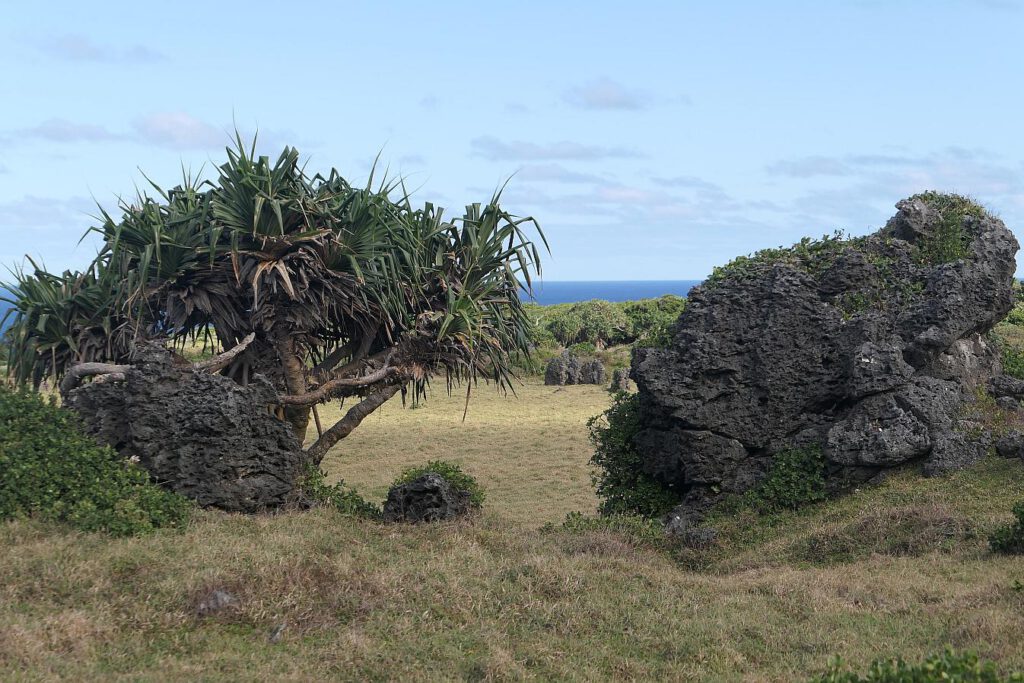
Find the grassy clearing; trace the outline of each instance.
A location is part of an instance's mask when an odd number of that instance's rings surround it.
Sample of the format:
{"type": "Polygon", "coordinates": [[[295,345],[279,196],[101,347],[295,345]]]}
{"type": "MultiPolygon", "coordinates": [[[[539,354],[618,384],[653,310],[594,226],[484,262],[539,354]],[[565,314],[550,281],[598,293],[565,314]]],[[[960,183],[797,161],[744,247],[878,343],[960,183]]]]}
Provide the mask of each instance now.
{"type": "MultiPolygon", "coordinates": [[[[455,462],[478,480],[487,492],[487,508],[500,518],[537,526],[550,521],[561,521],[569,511],[593,512],[598,504],[591,483],[588,461],[593,452],[587,440],[586,420],[607,408],[611,399],[604,387],[592,386],[551,387],[532,377],[512,395],[504,395],[482,384],[474,388],[464,424],[462,418],[465,405],[465,392],[448,396],[442,389],[433,393],[426,402],[415,408],[403,408],[399,400],[390,401],[329,453],[323,464],[329,482],[341,478],[371,500],[382,501],[392,481],[406,468],[439,459],[455,462]]],[[[319,408],[325,427],[340,417],[337,403],[319,408]]]]}
{"type": "Polygon", "coordinates": [[[1024,463],[993,459],[950,477],[924,480],[905,472],[879,486],[801,511],[758,517],[746,512],[719,519],[720,545],[704,551],[667,551],[628,534],[606,531],[538,531],[571,510],[593,510],[584,421],[607,404],[607,394],[596,387],[547,388],[530,383],[516,400],[481,388],[475,394],[465,426],[460,423],[464,397],[434,396],[427,405],[410,411],[391,404],[330,453],[325,468],[377,497],[404,466],[440,457],[457,461],[489,490],[483,514],[465,522],[409,527],[354,520],[325,509],[252,518],[205,511],[185,532],[161,531],[144,538],[115,539],[28,521],[0,524],[0,677],[11,681],[77,678],[84,680],[554,680],[653,679],[712,681],[799,681],[823,669],[834,654],[861,668],[875,658],[897,655],[917,660],[950,644],[998,661],[1002,668],[1023,668],[1024,594],[1013,585],[1024,578],[1024,559],[990,554],[985,539],[994,526],[1009,521],[1011,504],[1024,496],[1024,463]],[[214,616],[198,617],[197,605],[213,587],[237,596],[239,603],[214,616]],[[279,642],[269,643],[267,634],[283,623],[279,642]]]}

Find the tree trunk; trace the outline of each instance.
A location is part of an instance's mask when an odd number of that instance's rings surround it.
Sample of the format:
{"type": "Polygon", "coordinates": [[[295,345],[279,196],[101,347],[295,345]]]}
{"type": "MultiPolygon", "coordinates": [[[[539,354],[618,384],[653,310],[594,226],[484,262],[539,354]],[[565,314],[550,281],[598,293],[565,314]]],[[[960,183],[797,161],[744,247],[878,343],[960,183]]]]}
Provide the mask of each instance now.
{"type": "MultiPolygon", "coordinates": [[[[290,395],[301,395],[306,393],[307,386],[304,365],[296,350],[293,338],[286,334],[279,337],[275,343],[281,363],[286,389],[290,395]]],[[[304,443],[310,416],[310,406],[285,406],[284,411],[284,418],[291,425],[296,437],[300,443],[304,443]]]]}

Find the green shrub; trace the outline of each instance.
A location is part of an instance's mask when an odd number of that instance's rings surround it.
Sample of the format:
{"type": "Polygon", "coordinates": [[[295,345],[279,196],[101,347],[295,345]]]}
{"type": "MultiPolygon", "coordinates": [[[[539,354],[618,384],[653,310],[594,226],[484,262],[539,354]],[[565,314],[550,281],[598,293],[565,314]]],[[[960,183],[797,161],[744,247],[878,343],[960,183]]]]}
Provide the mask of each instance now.
{"type": "Polygon", "coordinates": [[[455,489],[468,492],[471,506],[479,508],[485,500],[485,491],[473,477],[465,472],[456,464],[446,461],[438,460],[429,462],[425,465],[405,469],[397,479],[393,482],[392,486],[397,486],[411,482],[428,473],[434,473],[441,476],[455,489]]]}
{"type": "Polygon", "coordinates": [[[137,535],[162,527],[184,527],[193,505],[187,499],[155,485],[145,470],[126,460],[109,447],[99,445],[80,429],[75,415],[58,407],[54,400],[44,401],[37,393],[13,390],[0,385],[0,519],[33,517],[64,522],[83,531],[102,531],[119,536],[137,535]]]}
{"type": "Polygon", "coordinates": [[[1024,681],[1022,673],[1012,673],[1005,676],[1000,675],[993,662],[981,662],[974,653],[956,653],[948,648],[943,654],[930,657],[920,664],[909,664],[901,658],[875,661],[866,674],[862,676],[848,670],[839,659],[834,660],[825,674],[812,679],[810,683],[940,683],[944,682],[979,683],[1019,683],[1024,681]]]}
{"type": "Polygon", "coordinates": [[[639,430],[638,395],[621,392],[614,396],[612,406],[603,413],[590,419],[587,424],[590,431],[590,439],[595,451],[590,463],[597,468],[593,478],[597,494],[602,500],[599,508],[601,515],[638,515],[644,517],[655,517],[667,512],[679,502],[679,494],[642,472],[640,456],[633,443],[633,438],[639,430]]]}
{"type": "Polygon", "coordinates": [[[1024,379],[1024,350],[1005,343],[1000,347],[1002,365],[1004,374],[1019,379],[1024,379]]]}
{"type": "Polygon", "coordinates": [[[574,304],[567,309],[560,310],[552,316],[548,325],[551,332],[563,345],[568,346],[581,342],[588,342],[596,346],[621,343],[628,339],[630,322],[620,306],[603,300],[591,300],[574,304]]]}
{"type": "Polygon", "coordinates": [[[592,357],[598,352],[594,344],[589,342],[581,342],[570,346],[566,349],[573,355],[584,357],[592,357]]]}
{"type": "Polygon", "coordinates": [[[1018,301],[1008,314],[1003,322],[1014,325],[1020,326],[1024,326],[1024,302],[1018,301]]]}
{"type": "Polygon", "coordinates": [[[964,228],[964,218],[969,216],[979,218],[984,217],[985,209],[969,198],[955,194],[932,192],[925,192],[914,196],[910,199],[921,199],[939,212],[941,220],[936,230],[925,239],[920,239],[916,245],[917,259],[920,263],[931,265],[952,262],[967,256],[970,235],[964,228]]]}
{"type": "Polygon", "coordinates": [[[989,544],[992,551],[1004,554],[1024,554],[1024,500],[1014,506],[1013,511],[1016,521],[1000,527],[989,537],[989,544]]]}
{"type": "Polygon", "coordinates": [[[325,473],[317,467],[310,467],[299,485],[303,494],[313,502],[323,506],[332,508],[346,515],[361,518],[374,520],[382,518],[382,512],[379,506],[367,501],[353,489],[346,488],[342,480],[330,486],[326,482],[325,473]]]}
{"type": "Polygon", "coordinates": [[[747,492],[744,497],[748,504],[762,512],[773,512],[796,509],[825,499],[826,495],[824,472],[824,457],[820,447],[812,446],[779,451],[775,456],[766,478],[756,487],[747,492]]]}
{"type": "Polygon", "coordinates": [[[666,346],[670,335],[670,331],[686,307],[686,298],[673,295],[666,295],[659,298],[626,302],[623,307],[624,312],[629,321],[631,338],[636,340],[644,346],[666,346]]]}

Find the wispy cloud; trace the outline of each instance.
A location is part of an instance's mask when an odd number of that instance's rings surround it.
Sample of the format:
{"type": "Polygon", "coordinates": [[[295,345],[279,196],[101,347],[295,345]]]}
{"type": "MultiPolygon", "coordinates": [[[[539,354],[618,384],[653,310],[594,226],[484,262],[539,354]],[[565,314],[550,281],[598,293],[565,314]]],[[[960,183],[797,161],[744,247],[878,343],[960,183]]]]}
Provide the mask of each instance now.
{"type": "Polygon", "coordinates": [[[522,167],[515,176],[517,180],[543,182],[568,183],[589,183],[600,184],[608,182],[607,178],[594,174],[574,171],[559,164],[551,163],[531,164],[522,167]]]}
{"type": "Polygon", "coordinates": [[[522,141],[505,142],[491,136],[484,136],[472,140],[470,144],[474,155],[491,160],[535,161],[556,160],[597,160],[611,158],[626,158],[641,156],[636,150],[619,147],[610,147],[591,145],[568,141],[562,141],[544,144],[522,141]]]}
{"type": "Polygon", "coordinates": [[[228,139],[226,131],[183,112],[163,112],[148,115],[137,119],[132,126],[141,141],[172,149],[199,149],[223,146],[228,139]]]}
{"type": "Polygon", "coordinates": [[[843,176],[850,175],[853,171],[847,163],[837,158],[821,156],[812,156],[790,160],[781,160],[767,166],[766,170],[771,174],[788,176],[798,178],[806,178],[818,176],[843,176]]]}
{"type": "Polygon", "coordinates": [[[581,108],[595,110],[636,110],[645,107],[650,101],[649,95],[642,91],[629,88],[624,85],[605,77],[571,88],[565,92],[564,98],[568,103],[581,108]]]}
{"type": "Polygon", "coordinates": [[[71,33],[40,42],[38,46],[41,51],[55,58],[78,62],[96,62],[134,64],[153,63],[167,60],[165,55],[142,44],[136,44],[125,47],[113,47],[98,43],[86,35],[71,33]]]}
{"type": "Polygon", "coordinates": [[[101,125],[75,122],[65,119],[55,118],[43,122],[36,126],[15,132],[17,136],[64,143],[75,142],[91,142],[108,141],[126,139],[125,135],[114,132],[101,125]]]}

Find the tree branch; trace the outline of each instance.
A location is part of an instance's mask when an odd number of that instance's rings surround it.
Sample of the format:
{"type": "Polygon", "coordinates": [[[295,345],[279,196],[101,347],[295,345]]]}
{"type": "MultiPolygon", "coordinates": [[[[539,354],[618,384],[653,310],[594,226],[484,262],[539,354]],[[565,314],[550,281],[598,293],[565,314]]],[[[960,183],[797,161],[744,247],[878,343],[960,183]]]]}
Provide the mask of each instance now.
{"type": "Polygon", "coordinates": [[[83,378],[99,375],[114,374],[118,374],[123,378],[127,372],[131,369],[131,365],[121,365],[105,363],[90,362],[88,363],[81,363],[70,367],[61,382],[59,388],[62,396],[76,388],[83,378]]]}
{"type": "Polygon", "coordinates": [[[212,358],[199,362],[193,364],[193,369],[198,372],[204,371],[212,373],[218,372],[229,365],[235,357],[242,353],[255,338],[255,333],[249,333],[244,339],[231,349],[212,358]]]}
{"type": "Polygon", "coordinates": [[[359,403],[351,408],[342,419],[329,429],[305,451],[308,462],[318,467],[326,454],[336,443],[347,436],[368,416],[398,392],[401,387],[400,383],[381,388],[376,392],[367,396],[359,403]]]}
{"type": "Polygon", "coordinates": [[[356,347],[355,340],[350,341],[330,354],[319,364],[312,369],[311,375],[319,381],[328,373],[343,376],[358,367],[360,363],[367,355],[379,330],[379,325],[371,333],[364,336],[356,347]],[[352,356],[351,361],[335,373],[330,373],[340,361],[350,355],[352,356]]]}
{"type": "Polygon", "coordinates": [[[365,376],[353,378],[340,378],[328,381],[315,390],[304,394],[288,395],[279,397],[280,405],[309,406],[330,399],[337,393],[339,389],[360,388],[381,382],[400,373],[400,369],[386,365],[385,366],[365,376]]]}

